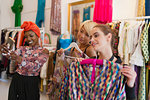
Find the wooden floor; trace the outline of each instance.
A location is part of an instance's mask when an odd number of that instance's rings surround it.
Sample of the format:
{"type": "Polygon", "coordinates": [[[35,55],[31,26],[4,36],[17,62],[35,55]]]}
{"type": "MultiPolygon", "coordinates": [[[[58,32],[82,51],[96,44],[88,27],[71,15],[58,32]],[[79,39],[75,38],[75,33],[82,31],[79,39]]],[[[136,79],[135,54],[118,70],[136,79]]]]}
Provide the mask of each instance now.
{"type": "MultiPolygon", "coordinates": [[[[8,93],[9,87],[11,80],[12,79],[7,79],[3,77],[1,78],[0,79],[0,100],[8,100],[8,93]]],[[[40,100],[49,100],[47,96],[46,95],[41,93],[40,96],[40,100]]],[[[3,75],[2,74],[2,76],[3,76],[3,75]]]]}

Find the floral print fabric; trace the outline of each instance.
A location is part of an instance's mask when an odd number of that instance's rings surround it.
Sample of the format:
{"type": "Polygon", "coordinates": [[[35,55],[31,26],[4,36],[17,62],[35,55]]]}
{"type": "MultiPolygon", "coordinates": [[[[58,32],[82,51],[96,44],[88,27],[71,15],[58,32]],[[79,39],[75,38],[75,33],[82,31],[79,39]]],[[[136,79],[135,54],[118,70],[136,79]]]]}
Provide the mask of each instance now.
{"type": "Polygon", "coordinates": [[[45,48],[39,47],[40,46],[35,47],[21,46],[20,48],[16,50],[16,53],[20,56],[22,57],[22,61],[21,64],[18,64],[19,67],[17,68],[16,72],[22,75],[29,76],[38,76],[41,68],[45,62],[46,62],[48,57],[49,57],[48,55],[42,52],[44,49],[45,48]]]}
{"type": "Polygon", "coordinates": [[[68,58],[65,57],[65,55],[61,55],[60,58],[57,54],[56,59],[57,57],[56,62],[54,73],[52,78],[51,76],[50,78],[51,80],[48,85],[48,89],[47,93],[49,96],[50,100],[58,100],[60,95],[60,91],[62,80],[62,78],[63,80],[65,75],[67,72],[67,68],[68,70],[69,65],[72,61],[72,59],[68,58]]]}

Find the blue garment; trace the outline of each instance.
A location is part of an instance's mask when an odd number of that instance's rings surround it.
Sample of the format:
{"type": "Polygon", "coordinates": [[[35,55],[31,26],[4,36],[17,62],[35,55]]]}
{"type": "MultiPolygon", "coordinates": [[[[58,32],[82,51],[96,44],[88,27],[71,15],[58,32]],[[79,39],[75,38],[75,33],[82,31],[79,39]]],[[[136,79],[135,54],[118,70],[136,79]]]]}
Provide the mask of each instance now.
{"type": "MultiPolygon", "coordinates": [[[[145,16],[150,16],[150,0],[145,0],[145,16]]],[[[150,22],[150,19],[149,20],[150,22]]]]}
{"type": "Polygon", "coordinates": [[[90,7],[91,9],[90,5],[88,8],[84,8],[83,17],[83,22],[87,20],[90,20],[90,7]]]}
{"type": "Polygon", "coordinates": [[[60,44],[60,48],[66,49],[64,48],[66,48],[71,44],[72,40],[72,35],[70,33],[70,39],[62,39],[63,33],[60,37],[59,44],[60,44]]]}
{"type": "Polygon", "coordinates": [[[38,27],[41,27],[42,25],[42,21],[44,24],[44,14],[45,4],[45,0],[38,0],[38,7],[36,19],[36,23],[38,27]]]}

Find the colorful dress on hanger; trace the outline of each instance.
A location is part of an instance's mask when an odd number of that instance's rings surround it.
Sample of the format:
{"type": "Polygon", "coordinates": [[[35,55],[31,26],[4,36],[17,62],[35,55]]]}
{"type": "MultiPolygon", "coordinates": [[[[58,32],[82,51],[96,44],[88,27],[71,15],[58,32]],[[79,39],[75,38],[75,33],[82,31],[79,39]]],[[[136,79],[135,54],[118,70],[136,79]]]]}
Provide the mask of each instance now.
{"type": "MultiPolygon", "coordinates": [[[[48,89],[47,93],[49,96],[50,100],[58,100],[60,96],[60,92],[62,81],[66,75],[67,73],[67,69],[68,69],[70,64],[72,64],[70,63],[76,60],[74,59],[73,59],[65,57],[65,55],[63,54],[60,56],[56,55],[56,61],[55,65],[54,74],[50,77],[50,81],[48,85],[48,89]]],[[[79,57],[84,57],[83,54],[80,53],[73,50],[74,51],[69,51],[65,54],[68,54],[68,56],[78,57],[81,58],[79,57]]]]}
{"type": "MultiPolygon", "coordinates": [[[[60,99],[63,100],[110,100],[108,99],[117,100],[126,100],[125,86],[124,77],[122,74],[121,76],[120,69],[123,67],[118,64],[105,60],[103,60],[103,64],[102,65],[98,65],[98,63],[95,67],[91,64],[85,64],[81,65],[81,63],[77,62],[72,62],[68,70],[67,69],[67,73],[62,82],[62,84],[60,92],[61,94],[60,99]],[[95,70],[95,71],[92,70],[96,69],[95,70]],[[93,75],[94,77],[91,76],[93,75]],[[94,72],[94,76],[93,74],[94,72]]],[[[96,62],[99,61],[94,59],[96,62]]],[[[88,58],[87,60],[89,60],[88,58]]]]}
{"type": "Polygon", "coordinates": [[[70,63],[71,63],[72,60],[69,58],[65,58],[65,55],[61,54],[63,55],[59,56],[57,54],[56,58],[57,57],[55,66],[54,73],[51,77],[50,75],[50,81],[48,85],[48,89],[47,93],[49,96],[50,100],[58,100],[60,96],[60,91],[62,80],[67,72],[67,68],[68,68],[70,63]]]}

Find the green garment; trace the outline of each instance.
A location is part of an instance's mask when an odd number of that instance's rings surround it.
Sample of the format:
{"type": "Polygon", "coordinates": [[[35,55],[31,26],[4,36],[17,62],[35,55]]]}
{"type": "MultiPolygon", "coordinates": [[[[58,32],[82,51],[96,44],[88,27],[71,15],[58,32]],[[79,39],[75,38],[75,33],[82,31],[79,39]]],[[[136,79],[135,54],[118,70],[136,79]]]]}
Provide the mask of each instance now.
{"type": "Polygon", "coordinates": [[[11,8],[13,13],[15,13],[15,27],[20,26],[21,26],[21,12],[23,8],[22,1],[23,0],[15,0],[13,6],[11,8]]]}
{"type": "Polygon", "coordinates": [[[146,23],[144,28],[141,34],[140,40],[141,44],[142,51],[144,59],[144,65],[145,66],[141,67],[140,77],[139,90],[138,100],[146,100],[146,71],[145,62],[146,64],[149,60],[148,44],[148,33],[149,25],[146,23]]]}

